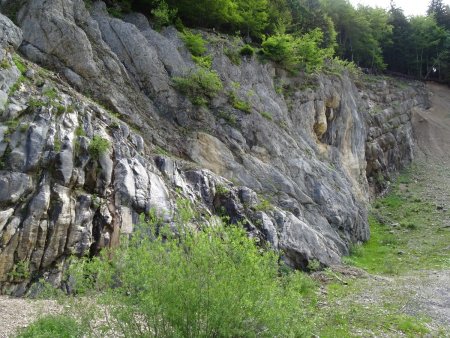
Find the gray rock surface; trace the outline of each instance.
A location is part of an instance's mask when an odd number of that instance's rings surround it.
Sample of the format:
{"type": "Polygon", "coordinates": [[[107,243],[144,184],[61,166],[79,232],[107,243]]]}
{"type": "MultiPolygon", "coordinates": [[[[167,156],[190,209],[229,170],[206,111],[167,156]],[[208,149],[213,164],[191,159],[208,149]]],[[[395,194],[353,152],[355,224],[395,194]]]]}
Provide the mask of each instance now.
{"type": "MultiPolygon", "coordinates": [[[[18,14],[18,22],[23,32],[23,41],[19,49],[30,62],[22,60],[31,76],[10,93],[20,74],[12,61],[12,52],[2,44],[0,49],[11,65],[11,69],[0,69],[0,87],[6,98],[0,122],[0,292],[22,294],[32,280],[43,276],[53,283],[61,283],[64,264],[70,255],[96,254],[101,248],[119,245],[120,234],[130,234],[142,214],[154,210],[165,222],[173,224],[177,217],[177,198],[189,199],[204,216],[226,213],[233,222],[241,222],[251,235],[284,252],[284,260],[294,268],[306,268],[310,260],[315,259],[325,266],[338,263],[351,244],[368,240],[367,206],[369,193],[382,190],[391,175],[410,161],[412,156],[411,111],[427,105],[427,94],[420,84],[380,80],[359,89],[347,75],[290,76],[270,63],[261,64],[256,58],[243,58],[240,65],[234,65],[222,51],[236,43],[221,35],[202,32],[213,60],[212,67],[220,76],[225,88],[205,106],[196,106],[174,88],[171,76],[182,76],[196,67],[174,27],[156,33],[142,15],[130,14],[123,20],[109,17],[102,2],[97,2],[88,10],[82,0],[28,0],[18,14]],[[91,147],[94,136],[103,138],[110,146],[97,156],[91,147]],[[30,275],[19,278],[9,273],[19,264],[29,266],[30,275]],[[248,105],[248,112],[237,109],[231,97],[248,105]],[[80,91],[100,101],[102,105],[82,95],[80,91]],[[57,72],[44,71],[38,64],[57,72]],[[72,88],[59,77],[64,76],[72,88]]],[[[20,29],[12,28],[11,33],[0,29],[0,39],[14,48],[19,44],[20,29]]],[[[0,17],[0,22],[12,23],[0,17]]]]}
{"type": "Polygon", "coordinates": [[[0,14],[0,46],[2,49],[6,48],[10,46],[14,48],[18,48],[22,41],[22,31],[8,18],[1,13],[0,14]]]}

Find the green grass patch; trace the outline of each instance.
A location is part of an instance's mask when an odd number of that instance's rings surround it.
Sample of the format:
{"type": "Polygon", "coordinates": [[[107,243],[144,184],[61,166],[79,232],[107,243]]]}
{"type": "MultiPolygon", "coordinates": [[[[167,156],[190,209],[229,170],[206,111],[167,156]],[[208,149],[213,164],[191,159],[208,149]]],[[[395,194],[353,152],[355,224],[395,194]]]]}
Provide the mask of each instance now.
{"type": "Polygon", "coordinates": [[[27,68],[20,56],[16,54],[14,54],[12,58],[14,63],[17,68],[21,73],[22,75],[26,73],[27,69],[27,68]]]}
{"type": "MultiPolygon", "coordinates": [[[[430,321],[426,318],[409,316],[401,312],[401,305],[404,300],[402,295],[396,295],[385,300],[375,299],[369,303],[361,297],[370,292],[371,285],[371,281],[358,279],[354,280],[333,274],[337,279],[326,286],[326,294],[319,298],[319,302],[326,303],[327,307],[318,307],[315,314],[316,332],[313,332],[321,337],[352,337],[393,336],[402,336],[413,337],[422,336],[429,333],[426,324],[430,321]]],[[[332,271],[328,274],[333,275],[332,271]]]]}
{"type": "Polygon", "coordinates": [[[51,338],[55,337],[62,338],[80,338],[84,336],[84,331],[82,327],[77,321],[67,316],[61,315],[49,315],[41,318],[36,321],[20,332],[17,337],[20,338],[51,338]]]}
{"type": "Polygon", "coordinates": [[[450,252],[445,249],[450,241],[450,232],[442,229],[441,225],[444,220],[445,214],[436,209],[435,205],[426,196],[423,185],[416,183],[412,177],[418,175],[427,175],[417,169],[406,172],[399,176],[390,193],[383,198],[377,200],[369,218],[371,237],[369,241],[361,246],[344,260],[348,263],[364,269],[372,273],[394,275],[422,269],[450,268],[450,252]]]}
{"type": "Polygon", "coordinates": [[[273,119],[272,114],[268,112],[264,111],[260,113],[262,117],[263,116],[266,119],[270,121],[274,120],[273,119]]]}

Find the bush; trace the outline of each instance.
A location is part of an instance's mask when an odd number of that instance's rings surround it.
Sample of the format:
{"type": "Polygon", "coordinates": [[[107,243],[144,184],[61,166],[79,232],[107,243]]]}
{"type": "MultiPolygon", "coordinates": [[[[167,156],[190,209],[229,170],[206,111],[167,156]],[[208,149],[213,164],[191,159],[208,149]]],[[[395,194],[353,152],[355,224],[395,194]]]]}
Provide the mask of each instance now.
{"type": "Polygon", "coordinates": [[[249,46],[251,45],[245,44],[240,50],[240,55],[245,56],[249,56],[249,57],[253,56],[255,52],[253,47],[249,46]]]}
{"type": "Polygon", "coordinates": [[[271,36],[264,40],[262,44],[262,52],[265,57],[275,62],[288,69],[295,68],[298,64],[299,60],[296,51],[296,45],[295,40],[293,36],[288,34],[281,34],[277,35],[271,36]]]}
{"type": "Polygon", "coordinates": [[[361,70],[354,62],[350,61],[342,60],[337,57],[331,59],[327,62],[324,70],[333,74],[337,74],[341,75],[345,72],[349,72],[348,73],[353,79],[358,80],[362,77],[363,74],[361,70]]]}
{"type": "Polygon", "coordinates": [[[207,55],[205,56],[192,56],[193,61],[199,66],[206,69],[210,69],[212,66],[212,57],[211,55],[207,55]]]}
{"type": "Polygon", "coordinates": [[[206,52],[207,51],[206,47],[206,43],[203,39],[203,37],[199,34],[195,34],[189,31],[185,31],[182,35],[182,39],[190,52],[193,56],[203,56],[206,52]]]}
{"type": "Polygon", "coordinates": [[[279,64],[288,70],[293,72],[301,70],[305,71],[309,73],[319,69],[323,66],[325,59],[331,58],[334,52],[333,48],[321,48],[319,47],[323,39],[323,34],[320,29],[316,29],[300,37],[295,37],[289,34],[280,34],[272,36],[263,41],[262,46],[262,52],[265,57],[279,64]]]}
{"type": "Polygon", "coordinates": [[[244,230],[236,226],[226,226],[214,220],[215,225],[198,232],[189,229],[186,225],[192,217],[191,209],[185,209],[186,217],[180,218],[177,231],[178,236],[173,236],[172,231],[156,222],[139,226],[130,239],[114,252],[104,252],[102,258],[79,260],[72,266],[71,274],[76,282],[75,289],[83,297],[95,296],[108,310],[110,316],[103,329],[128,337],[143,336],[178,337],[245,337],[258,336],[269,337],[304,336],[307,331],[307,315],[305,309],[313,296],[314,283],[301,272],[293,272],[280,276],[278,263],[279,257],[272,251],[261,252],[254,240],[249,238],[244,230]]]}
{"type": "Polygon", "coordinates": [[[252,112],[252,108],[251,104],[247,101],[243,100],[240,99],[234,90],[233,90],[229,92],[229,100],[233,108],[240,110],[248,114],[250,114],[252,112]]]}
{"type": "Polygon", "coordinates": [[[210,99],[217,96],[219,92],[223,89],[223,85],[217,72],[213,71],[204,68],[200,68],[192,71],[185,77],[174,77],[173,80],[174,84],[179,90],[190,98],[194,102],[206,102],[210,99]]]}
{"type": "Polygon", "coordinates": [[[88,149],[89,153],[92,158],[97,159],[109,149],[110,145],[109,141],[106,139],[96,135],[97,136],[94,136],[89,145],[88,149]]]}
{"type": "Polygon", "coordinates": [[[155,26],[156,29],[159,29],[170,24],[172,22],[173,22],[176,17],[177,13],[177,9],[169,9],[169,7],[165,1],[162,1],[158,3],[157,7],[151,10],[151,12],[155,26]]]}
{"type": "Polygon", "coordinates": [[[61,338],[75,338],[84,336],[84,331],[77,321],[71,318],[61,315],[50,315],[41,318],[24,329],[19,333],[18,338],[52,338],[56,337],[61,338]]]}

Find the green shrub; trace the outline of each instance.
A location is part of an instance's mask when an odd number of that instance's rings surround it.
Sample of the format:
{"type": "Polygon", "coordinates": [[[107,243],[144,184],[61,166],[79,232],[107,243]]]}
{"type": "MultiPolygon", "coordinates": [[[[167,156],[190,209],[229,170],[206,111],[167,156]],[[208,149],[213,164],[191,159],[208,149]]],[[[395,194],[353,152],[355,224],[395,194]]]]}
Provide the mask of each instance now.
{"type": "Polygon", "coordinates": [[[319,48],[323,38],[323,34],[320,29],[316,29],[299,37],[295,37],[289,34],[280,34],[269,37],[262,42],[262,54],[267,58],[279,64],[288,70],[293,72],[301,70],[310,73],[316,70],[321,69],[324,63],[325,59],[331,58],[334,52],[333,48],[319,48]]]}
{"type": "Polygon", "coordinates": [[[235,115],[229,112],[219,111],[218,113],[218,117],[223,119],[230,125],[234,127],[238,126],[237,125],[237,119],[235,115]]]}
{"type": "Polygon", "coordinates": [[[50,87],[43,90],[42,94],[51,100],[53,100],[57,98],[58,97],[58,93],[56,89],[50,87]]]}
{"type": "Polygon", "coordinates": [[[193,56],[202,56],[206,53],[207,49],[206,47],[206,43],[201,34],[195,34],[189,31],[185,31],[182,35],[182,39],[184,42],[186,46],[193,56]]]}
{"type": "Polygon", "coordinates": [[[192,58],[195,63],[199,66],[203,68],[210,69],[212,66],[212,57],[211,55],[201,56],[194,56],[193,54],[192,58]]]}
{"type": "Polygon", "coordinates": [[[73,319],[66,316],[60,315],[49,315],[41,318],[31,324],[20,332],[17,337],[20,338],[56,338],[54,337],[63,338],[75,338],[84,336],[84,331],[77,321],[73,319]]]}
{"type": "Polygon", "coordinates": [[[62,148],[62,144],[61,140],[57,137],[55,137],[54,142],[54,150],[57,154],[58,153],[60,152],[62,148]]]}
{"type": "Polygon", "coordinates": [[[38,108],[44,107],[46,104],[45,102],[39,99],[31,98],[28,102],[28,106],[33,109],[38,108]]]}
{"type": "Polygon", "coordinates": [[[260,202],[252,208],[256,211],[262,211],[264,212],[272,210],[273,208],[272,204],[267,199],[261,198],[260,197],[260,202]]]}
{"type": "Polygon", "coordinates": [[[14,265],[12,271],[8,272],[8,276],[12,281],[17,282],[25,280],[29,278],[30,277],[30,273],[29,262],[27,261],[19,261],[14,265]]]}
{"type": "Polygon", "coordinates": [[[237,94],[233,91],[232,90],[229,94],[229,98],[230,102],[233,107],[234,108],[242,111],[248,114],[252,113],[251,112],[251,104],[247,101],[242,100],[238,98],[237,94]]]}
{"type": "Polygon", "coordinates": [[[79,137],[81,137],[86,136],[86,132],[85,132],[83,127],[82,126],[78,126],[75,131],[75,135],[79,137]]]}
{"type": "Polygon", "coordinates": [[[264,40],[262,44],[262,52],[265,57],[277,63],[286,68],[291,69],[295,68],[299,64],[299,59],[296,52],[296,43],[295,39],[292,35],[286,34],[280,34],[271,36],[264,40]]]}
{"type": "Polygon", "coordinates": [[[268,112],[264,111],[260,113],[264,118],[270,121],[273,120],[272,114],[268,112]]]}
{"type": "Polygon", "coordinates": [[[94,136],[89,145],[88,149],[89,153],[92,158],[97,159],[103,154],[107,152],[110,146],[110,144],[108,140],[99,136],[95,135],[97,136],[94,136]]]}
{"type": "Polygon", "coordinates": [[[227,48],[224,50],[224,54],[228,57],[232,64],[239,66],[240,65],[242,61],[240,53],[234,48],[227,48]]]}
{"type": "Polygon", "coordinates": [[[174,77],[173,80],[175,87],[190,98],[193,103],[200,102],[207,103],[209,99],[216,97],[223,88],[223,85],[217,72],[203,68],[199,68],[191,71],[189,74],[184,77],[174,77]]]}
{"type": "Polygon", "coordinates": [[[255,52],[254,48],[247,44],[240,49],[239,53],[243,56],[249,56],[249,57],[253,56],[255,52]]]}
{"type": "Polygon", "coordinates": [[[11,64],[9,62],[7,57],[4,57],[0,63],[0,69],[9,69],[11,68],[11,64]]]}
{"type": "Polygon", "coordinates": [[[216,195],[220,195],[222,196],[226,195],[231,191],[228,188],[220,184],[219,184],[217,185],[216,186],[216,195]]]}
{"type": "Polygon", "coordinates": [[[347,71],[348,73],[352,78],[357,80],[361,78],[363,74],[361,70],[354,62],[350,61],[342,60],[337,57],[331,59],[327,62],[324,70],[333,74],[337,74],[340,75],[347,71]]]}
{"type": "Polygon", "coordinates": [[[146,336],[177,337],[298,337],[308,334],[308,317],[305,308],[311,305],[314,285],[303,273],[293,272],[280,276],[278,263],[279,257],[274,251],[261,251],[241,227],[218,224],[198,232],[190,230],[186,225],[192,217],[192,211],[188,209],[178,224],[178,236],[174,236],[169,228],[157,223],[140,225],[127,242],[114,252],[104,252],[101,258],[77,260],[72,266],[71,275],[76,282],[75,289],[83,298],[92,296],[109,310],[110,315],[104,329],[126,337],[146,336]]]}
{"type": "Polygon", "coordinates": [[[160,1],[157,6],[157,7],[151,10],[151,12],[155,26],[156,29],[159,29],[170,24],[172,22],[173,22],[177,14],[177,10],[175,9],[170,9],[166,2],[164,1],[160,1]]]}

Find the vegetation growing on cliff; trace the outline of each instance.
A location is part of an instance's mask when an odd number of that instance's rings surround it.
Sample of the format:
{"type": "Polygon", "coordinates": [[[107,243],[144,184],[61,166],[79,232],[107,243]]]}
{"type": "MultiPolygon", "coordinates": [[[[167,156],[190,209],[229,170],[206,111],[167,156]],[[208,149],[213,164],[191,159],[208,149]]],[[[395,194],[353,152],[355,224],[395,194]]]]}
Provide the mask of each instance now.
{"type": "MultiPolygon", "coordinates": [[[[220,221],[212,219],[215,225],[206,227],[202,232],[191,229],[189,223],[194,215],[188,204],[184,203],[184,209],[180,210],[178,224],[179,230],[176,235],[153,216],[151,223],[143,222],[129,240],[124,239],[121,247],[113,252],[103,251],[101,257],[75,260],[70,271],[72,290],[82,304],[77,314],[72,312],[73,320],[77,320],[85,331],[95,327],[95,332],[114,333],[128,337],[146,336],[167,337],[202,337],[261,336],[265,337],[290,336],[300,337],[311,331],[307,317],[307,309],[311,307],[315,298],[315,283],[303,273],[280,268],[278,255],[273,251],[262,251],[242,228],[224,224],[220,221]],[[108,314],[108,320],[96,325],[95,313],[100,305],[108,314]]],[[[31,332],[37,328],[47,329],[49,324],[37,323],[27,329],[31,332]]],[[[23,337],[31,336],[24,331],[23,337]]]]}
{"type": "Polygon", "coordinates": [[[293,57],[286,57],[282,61],[289,66],[296,65],[295,70],[314,70],[321,67],[324,59],[332,57],[334,53],[341,59],[354,62],[359,66],[374,72],[386,70],[403,73],[418,78],[433,78],[450,82],[450,8],[440,0],[431,0],[426,16],[406,17],[401,9],[393,1],[389,10],[364,6],[353,7],[347,0],[221,0],[214,1],[171,0],[109,0],[111,6],[121,6],[124,10],[138,9],[153,17],[156,26],[174,23],[179,26],[181,20],[190,27],[212,28],[230,34],[238,34],[257,45],[263,42],[263,46],[279,46],[281,50],[295,42],[302,41],[314,48],[294,49],[293,57]],[[310,61],[312,50],[317,57],[310,61]],[[303,62],[296,62],[299,57],[303,62]]]}

